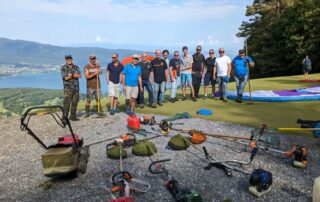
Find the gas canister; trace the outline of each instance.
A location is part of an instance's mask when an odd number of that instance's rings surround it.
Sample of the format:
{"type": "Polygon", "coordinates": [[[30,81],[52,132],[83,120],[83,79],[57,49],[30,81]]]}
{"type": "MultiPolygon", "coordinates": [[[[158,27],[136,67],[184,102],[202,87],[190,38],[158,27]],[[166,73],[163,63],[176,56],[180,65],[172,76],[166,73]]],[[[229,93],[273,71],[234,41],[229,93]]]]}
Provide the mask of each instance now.
{"type": "Polygon", "coordinates": [[[139,131],[140,129],[140,122],[139,118],[135,115],[129,115],[128,120],[127,118],[128,124],[128,128],[134,130],[139,131]]]}

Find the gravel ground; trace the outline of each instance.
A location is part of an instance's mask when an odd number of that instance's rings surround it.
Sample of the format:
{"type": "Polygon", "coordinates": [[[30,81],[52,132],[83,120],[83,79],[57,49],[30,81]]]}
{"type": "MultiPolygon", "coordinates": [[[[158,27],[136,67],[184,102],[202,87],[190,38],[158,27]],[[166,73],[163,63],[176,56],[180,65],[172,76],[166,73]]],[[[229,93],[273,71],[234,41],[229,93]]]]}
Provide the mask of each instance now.
{"type": "MultiPolygon", "coordinates": [[[[272,172],[274,183],[270,192],[261,198],[257,198],[248,192],[248,183],[249,177],[233,171],[233,177],[227,177],[224,172],[216,168],[207,171],[203,169],[206,164],[194,155],[205,156],[191,146],[187,151],[173,151],[166,148],[169,137],[160,137],[152,140],[157,146],[159,159],[172,158],[171,162],[166,163],[166,167],[169,171],[179,182],[181,186],[186,186],[194,189],[201,193],[203,201],[223,201],[227,199],[234,201],[311,201],[313,181],[319,174],[319,144],[318,140],[306,137],[278,134],[281,141],[281,149],[289,149],[297,143],[304,145],[309,148],[308,167],[304,170],[291,167],[290,160],[277,156],[273,156],[260,151],[252,163],[242,168],[249,172],[256,168],[262,168],[272,172]]],[[[48,190],[43,186],[49,178],[44,177],[41,171],[42,167],[41,161],[37,160],[44,151],[26,132],[20,131],[18,118],[0,119],[0,201],[107,201],[111,199],[106,188],[111,188],[110,176],[119,170],[119,161],[106,158],[106,142],[89,147],[91,155],[89,159],[87,173],[75,179],[54,181],[48,190]]],[[[151,186],[150,192],[143,194],[135,194],[135,201],[141,202],[162,201],[173,201],[171,195],[166,191],[162,178],[158,175],[152,175],[148,172],[149,158],[133,156],[128,148],[128,158],[124,159],[124,167],[136,178],[149,182],[151,186]]],[[[93,141],[115,136],[127,131],[126,124],[126,116],[123,112],[112,116],[101,119],[90,118],[71,123],[75,132],[79,134],[84,138],[85,144],[93,141]]],[[[184,123],[184,127],[191,127],[211,133],[221,133],[227,135],[249,136],[251,128],[228,123],[216,122],[200,119],[177,120],[184,123]]],[[[239,145],[207,136],[208,141],[204,143],[212,156],[221,159],[236,159],[247,160],[250,154],[239,145]]],[[[50,117],[43,116],[35,118],[30,122],[30,126],[46,141],[56,141],[57,137],[66,133],[65,129],[60,129],[50,117]]],[[[164,117],[156,115],[156,120],[160,121],[164,117]]],[[[142,126],[149,130],[149,126],[142,126]]],[[[136,135],[139,139],[144,137],[136,135]]],[[[171,132],[172,136],[177,132],[171,132]]]]}

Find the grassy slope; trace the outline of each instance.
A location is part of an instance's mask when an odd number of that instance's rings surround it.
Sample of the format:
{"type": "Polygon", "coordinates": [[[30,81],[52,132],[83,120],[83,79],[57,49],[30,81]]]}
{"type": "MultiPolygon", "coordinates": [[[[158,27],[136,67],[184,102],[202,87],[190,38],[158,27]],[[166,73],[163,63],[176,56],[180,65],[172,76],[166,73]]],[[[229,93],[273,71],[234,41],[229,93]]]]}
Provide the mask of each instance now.
{"type": "MultiPolygon", "coordinates": [[[[154,114],[173,115],[178,112],[188,111],[194,117],[199,117],[217,121],[224,121],[257,127],[262,123],[267,123],[269,127],[298,127],[295,123],[297,118],[316,120],[318,121],[320,112],[319,101],[295,102],[276,103],[256,102],[253,105],[241,104],[236,103],[230,100],[227,104],[220,101],[211,99],[203,100],[202,99],[197,102],[185,101],[184,102],[180,101],[173,104],[171,103],[166,103],[163,107],[159,107],[156,109],[148,108],[140,109],[136,109],[136,112],[150,114],[154,114]],[[196,111],[201,108],[207,108],[213,110],[214,114],[211,116],[197,116],[196,111]]],[[[278,90],[291,89],[317,85],[316,83],[301,83],[297,81],[303,78],[300,76],[292,76],[290,77],[278,77],[252,80],[251,83],[252,90],[278,90]]],[[[106,103],[109,107],[109,102],[107,98],[102,99],[102,101],[105,110],[106,103]]],[[[310,75],[310,79],[320,79],[320,74],[310,75]]],[[[229,90],[235,90],[235,83],[229,83],[229,90]]],[[[80,102],[79,106],[82,111],[84,108],[84,102],[80,102]]],[[[123,98],[120,99],[121,106],[122,108],[124,102],[123,98]]],[[[201,88],[201,92],[203,92],[203,88],[201,88]]]]}

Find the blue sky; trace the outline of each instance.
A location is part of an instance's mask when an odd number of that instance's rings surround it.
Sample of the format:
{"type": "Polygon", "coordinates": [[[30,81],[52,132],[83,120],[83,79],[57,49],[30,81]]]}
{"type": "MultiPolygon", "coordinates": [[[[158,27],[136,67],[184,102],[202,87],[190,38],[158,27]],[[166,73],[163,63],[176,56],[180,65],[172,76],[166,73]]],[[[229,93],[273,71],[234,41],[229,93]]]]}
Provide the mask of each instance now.
{"type": "Polygon", "coordinates": [[[29,40],[56,45],[71,46],[85,45],[100,46],[107,46],[113,43],[113,47],[122,44],[131,48],[138,44],[147,49],[155,46],[173,48],[185,45],[192,46],[203,45],[205,49],[224,47],[227,49],[238,49],[242,47],[243,41],[235,36],[242,21],[247,19],[245,16],[246,5],[252,4],[253,0],[187,0],[181,1],[159,0],[155,1],[147,0],[133,0],[129,1],[121,0],[1,0],[0,9],[0,25],[1,29],[0,36],[12,39],[18,39],[29,40]]]}

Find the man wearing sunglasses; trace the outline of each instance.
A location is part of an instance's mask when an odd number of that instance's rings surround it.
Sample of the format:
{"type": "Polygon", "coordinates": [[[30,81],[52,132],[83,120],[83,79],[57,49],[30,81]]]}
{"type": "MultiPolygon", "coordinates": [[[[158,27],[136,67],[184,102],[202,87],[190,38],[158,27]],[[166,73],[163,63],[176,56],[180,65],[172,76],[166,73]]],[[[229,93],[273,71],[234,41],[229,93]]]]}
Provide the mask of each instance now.
{"type": "MultiPolygon", "coordinates": [[[[101,73],[102,72],[100,67],[96,66],[96,56],[93,54],[91,54],[89,58],[89,64],[88,64],[84,67],[85,77],[87,81],[86,83],[87,89],[87,98],[85,108],[85,118],[88,118],[90,114],[90,103],[94,97],[98,106],[98,92],[101,96],[101,92],[99,92],[101,87],[100,82],[99,76],[101,73]]],[[[103,116],[102,112],[97,115],[102,116],[103,116]]],[[[100,108],[101,110],[101,105],[100,108]]]]}
{"type": "Polygon", "coordinates": [[[124,68],[124,66],[118,61],[119,55],[116,53],[112,55],[112,62],[108,64],[106,72],[106,78],[108,86],[108,94],[110,97],[110,114],[113,115],[116,113],[120,112],[117,108],[117,102],[118,98],[120,95],[120,83],[122,83],[121,78],[121,74],[124,68]]]}
{"type": "Polygon", "coordinates": [[[199,92],[201,84],[202,77],[204,69],[205,58],[203,54],[201,52],[202,48],[201,46],[197,46],[196,48],[196,52],[197,53],[193,54],[192,75],[192,82],[194,89],[195,94],[194,92],[196,98],[199,98],[199,92]]]}
{"type": "Polygon", "coordinates": [[[210,49],[209,52],[209,56],[205,61],[205,66],[206,72],[204,78],[204,92],[205,94],[204,99],[206,99],[208,94],[208,88],[211,83],[212,86],[212,98],[214,98],[215,91],[215,87],[216,81],[214,78],[213,71],[214,73],[214,67],[215,61],[216,59],[215,54],[213,49],[210,49]]]}
{"type": "Polygon", "coordinates": [[[241,103],[242,103],[242,99],[243,93],[247,83],[248,79],[248,72],[249,74],[248,67],[249,69],[248,64],[250,67],[254,67],[255,65],[251,57],[245,55],[245,51],[242,49],[240,50],[239,51],[239,55],[235,57],[232,61],[232,68],[234,72],[234,77],[236,82],[237,92],[237,97],[236,102],[241,103]]]}
{"type": "Polygon", "coordinates": [[[179,56],[179,51],[175,51],[174,54],[174,58],[170,60],[169,64],[169,68],[171,80],[170,98],[170,102],[175,103],[173,102],[178,101],[177,97],[176,99],[177,83],[178,79],[179,81],[180,74],[180,70],[181,60],[179,56]]]}
{"type": "Polygon", "coordinates": [[[214,74],[214,80],[217,79],[219,86],[220,100],[222,100],[225,102],[227,102],[227,84],[228,86],[231,70],[231,60],[229,56],[225,55],[225,50],[222,48],[220,48],[219,51],[219,57],[215,59],[217,60],[215,62],[213,76],[214,74]]]}
{"type": "Polygon", "coordinates": [[[77,121],[79,120],[76,116],[76,112],[79,99],[79,80],[77,79],[81,78],[81,74],[80,70],[78,66],[73,64],[73,59],[71,55],[66,55],[65,58],[66,64],[61,67],[61,74],[63,82],[64,90],[64,107],[65,115],[67,118],[70,110],[70,115],[69,119],[73,121],[77,121]],[[71,110],[70,108],[71,105],[71,110]]]}
{"type": "Polygon", "coordinates": [[[132,63],[125,66],[122,73],[123,77],[123,88],[125,92],[126,96],[126,105],[127,105],[126,109],[126,113],[129,115],[134,114],[134,109],[136,104],[136,100],[138,96],[139,90],[143,92],[142,83],[141,72],[141,68],[138,64],[139,60],[139,56],[135,53],[132,57],[132,63]]]}

